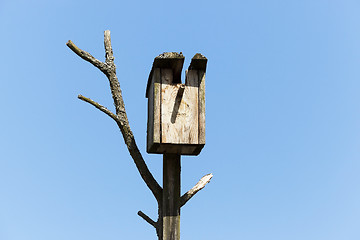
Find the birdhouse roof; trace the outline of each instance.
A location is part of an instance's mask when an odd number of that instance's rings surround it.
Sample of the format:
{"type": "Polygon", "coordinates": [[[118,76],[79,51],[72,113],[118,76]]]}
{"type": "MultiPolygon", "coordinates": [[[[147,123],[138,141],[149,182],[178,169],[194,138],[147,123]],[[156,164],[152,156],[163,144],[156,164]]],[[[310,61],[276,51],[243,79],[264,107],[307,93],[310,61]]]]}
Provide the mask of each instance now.
{"type": "MultiPolygon", "coordinates": [[[[148,93],[152,79],[154,68],[169,68],[173,70],[173,82],[176,83],[181,83],[181,73],[184,61],[184,57],[180,51],[180,53],[174,52],[166,52],[161,54],[155,58],[153,64],[148,80],[146,92],[146,98],[148,98],[148,93]]],[[[206,70],[207,61],[206,57],[199,53],[197,53],[192,59],[189,68],[189,70],[197,69],[200,70],[206,70]]]]}

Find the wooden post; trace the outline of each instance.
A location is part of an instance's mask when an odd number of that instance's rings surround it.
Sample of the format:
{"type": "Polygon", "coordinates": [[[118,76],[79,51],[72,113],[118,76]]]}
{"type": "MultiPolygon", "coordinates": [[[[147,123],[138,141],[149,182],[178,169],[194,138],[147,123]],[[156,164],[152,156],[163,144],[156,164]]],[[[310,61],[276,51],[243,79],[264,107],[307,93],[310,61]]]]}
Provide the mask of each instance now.
{"type": "Polygon", "coordinates": [[[181,167],[180,163],[181,155],[177,154],[164,154],[163,157],[163,240],[180,240],[180,183],[180,173],[181,167]]]}
{"type": "Polygon", "coordinates": [[[158,199],[159,207],[158,221],[156,223],[140,211],[139,215],[152,225],[155,226],[159,240],[180,240],[180,209],[192,196],[206,185],[210,181],[212,174],[205,175],[196,186],[180,197],[180,185],[181,155],[198,155],[201,151],[205,144],[205,75],[207,60],[204,56],[198,53],[192,59],[189,67],[186,73],[185,83],[181,83],[181,72],[184,61],[184,57],[182,53],[170,52],[161,54],[155,58],[148,80],[146,95],[148,102],[147,153],[163,154],[163,193],[160,199],[158,199]]]}

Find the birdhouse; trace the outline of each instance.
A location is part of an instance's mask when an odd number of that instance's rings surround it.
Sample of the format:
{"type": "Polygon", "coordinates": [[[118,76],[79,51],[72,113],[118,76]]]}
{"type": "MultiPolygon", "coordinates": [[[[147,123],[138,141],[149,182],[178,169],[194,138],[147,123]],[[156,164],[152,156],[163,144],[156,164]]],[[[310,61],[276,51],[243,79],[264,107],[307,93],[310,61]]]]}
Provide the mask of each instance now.
{"type": "Polygon", "coordinates": [[[153,65],[148,80],[146,95],[148,99],[147,147],[147,153],[174,153],[184,155],[198,155],[201,151],[205,144],[205,75],[207,60],[204,56],[198,53],[192,59],[189,67],[186,72],[185,83],[181,83],[181,76],[184,59],[183,53],[169,52],[160,55],[154,59],[153,65]]]}

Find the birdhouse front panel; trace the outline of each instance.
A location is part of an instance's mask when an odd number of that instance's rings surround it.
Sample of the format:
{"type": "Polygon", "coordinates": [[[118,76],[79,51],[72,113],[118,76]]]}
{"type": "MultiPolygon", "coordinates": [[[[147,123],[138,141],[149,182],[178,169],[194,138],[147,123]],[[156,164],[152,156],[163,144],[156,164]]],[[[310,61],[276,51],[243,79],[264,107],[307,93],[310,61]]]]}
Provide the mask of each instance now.
{"type": "Polygon", "coordinates": [[[173,77],[172,74],[172,69],[162,69],[161,72],[161,135],[162,143],[183,144],[198,144],[198,87],[196,87],[197,83],[197,77],[193,73],[191,79],[193,81],[192,86],[187,82],[184,84],[178,83],[172,84],[173,77]]]}
{"type": "Polygon", "coordinates": [[[149,78],[147,90],[148,106],[147,152],[152,153],[174,153],[186,155],[198,155],[205,144],[205,78],[206,58],[198,54],[194,57],[186,74],[185,84],[181,84],[181,73],[184,57],[177,53],[166,53],[155,58],[149,78]]]}

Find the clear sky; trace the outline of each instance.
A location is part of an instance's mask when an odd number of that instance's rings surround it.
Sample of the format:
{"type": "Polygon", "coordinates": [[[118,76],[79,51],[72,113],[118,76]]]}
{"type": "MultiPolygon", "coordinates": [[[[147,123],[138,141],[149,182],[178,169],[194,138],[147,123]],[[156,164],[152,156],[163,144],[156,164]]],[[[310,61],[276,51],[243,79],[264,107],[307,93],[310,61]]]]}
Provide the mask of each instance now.
{"type": "Polygon", "coordinates": [[[161,1],[33,1],[1,0],[0,5],[0,81],[0,133],[0,240],[80,240],[157,239],[154,229],[136,214],[139,209],[155,219],[157,215],[156,201],[140,177],[128,153],[115,121],[91,106],[77,99],[78,93],[91,98],[113,110],[113,105],[106,77],[97,69],[74,54],[65,44],[70,39],[79,47],[90,52],[98,59],[104,60],[103,30],[111,30],[115,61],[130,123],[140,149],[156,179],[162,183],[162,155],[149,155],[145,152],[147,104],[145,92],[148,77],[154,57],[165,51],[183,51],[186,69],[193,54],[200,52],[209,59],[206,82],[206,146],[198,157],[182,157],[182,192],[187,192],[204,174],[213,173],[213,180],[182,209],[181,238],[185,240],[219,240],[224,239],[265,240],[360,240],[360,1],[336,0],[161,1]]]}

